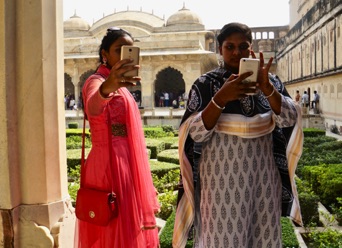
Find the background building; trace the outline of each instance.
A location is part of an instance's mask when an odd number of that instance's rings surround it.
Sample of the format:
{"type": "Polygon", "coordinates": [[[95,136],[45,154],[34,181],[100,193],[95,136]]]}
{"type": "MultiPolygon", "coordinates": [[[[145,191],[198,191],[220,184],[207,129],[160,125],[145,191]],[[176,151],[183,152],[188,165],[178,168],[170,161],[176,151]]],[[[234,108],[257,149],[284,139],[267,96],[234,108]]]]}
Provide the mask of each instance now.
{"type": "Polygon", "coordinates": [[[277,73],[281,79],[285,82],[289,92],[294,98],[296,90],[299,90],[301,95],[307,90],[311,102],[313,99],[313,93],[315,89],[320,96],[320,104],[321,116],[324,120],[325,127],[330,129],[333,124],[342,132],[342,91],[342,38],[341,34],[342,18],[342,2],[339,0],[312,0],[308,1],[300,0],[291,0],[290,3],[290,29],[286,36],[280,39],[276,43],[276,51],[277,73]]]}
{"type": "Polygon", "coordinates": [[[66,94],[73,94],[78,102],[81,88],[86,79],[98,66],[98,51],[101,40],[109,27],[117,26],[130,32],[135,39],[135,44],[141,48],[141,54],[140,58],[141,66],[140,75],[143,80],[136,86],[129,88],[130,91],[141,94],[141,106],[145,108],[159,107],[159,97],[162,92],[167,92],[170,96],[170,103],[189,90],[195,79],[201,74],[217,66],[217,58],[213,50],[214,34],[211,30],[206,30],[199,16],[183,6],[180,10],[165,20],[156,16],[152,13],[148,13],[141,11],[122,11],[106,16],[94,23],[91,27],[76,14],[64,22],[65,80],[66,94]]]}

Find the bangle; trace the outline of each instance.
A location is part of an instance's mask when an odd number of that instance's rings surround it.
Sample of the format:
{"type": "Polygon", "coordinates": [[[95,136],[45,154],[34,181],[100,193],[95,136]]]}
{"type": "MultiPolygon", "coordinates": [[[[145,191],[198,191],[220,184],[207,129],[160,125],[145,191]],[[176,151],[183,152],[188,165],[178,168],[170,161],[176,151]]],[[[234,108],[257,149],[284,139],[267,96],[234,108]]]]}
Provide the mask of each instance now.
{"type": "Polygon", "coordinates": [[[273,91],[267,96],[265,95],[266,100],[267,99],[273,95],[275,91],[274,85],[273,87],[273,91]]]}
{"type": "Polygon", "coordinates": [[[111,96],[112,98],[111,93],[106,96],[101,92],[101,86],[103,85],[101,85],[98,91],[101,98],[106,99],[106,100],[111,98],[111,96]]]}
{"type": "Polygon", "coordinates": [[[211,101],[215,106],[217,108],[221,110],[224,110],[225,108],[226,107],[221,107],[215,102],[213,97],[212,96],[211,101]]]}

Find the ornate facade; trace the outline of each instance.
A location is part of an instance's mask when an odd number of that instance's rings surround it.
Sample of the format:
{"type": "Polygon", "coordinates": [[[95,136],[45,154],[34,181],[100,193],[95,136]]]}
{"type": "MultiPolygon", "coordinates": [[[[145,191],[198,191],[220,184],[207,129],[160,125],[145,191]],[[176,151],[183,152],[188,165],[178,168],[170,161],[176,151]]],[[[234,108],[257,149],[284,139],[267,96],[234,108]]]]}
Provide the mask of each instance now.
{"type": "MultiPolygon", "coordinates": [[[[102,37],[109,26],[118,26],[131,32],[136,40],[136,44],[141,47],[141,61],[142,67],[140,71],[143,80],[141,84],[130,89],[132,92],[137,91],[141,96],[141,105],[147,110],[158,106],[158,95],[163,91],[169,92],[174,98],[189,90],[195,79],[201,74],[216,66],[220,59],[216,39],[219,30],[206,30],[199,16],[184,7],[165,20],[152,14],[140,11],[124,11],[111,14],[94,23],[91,27],[79,17],[75,16],[64,22],[65,70],[65,82],[66,94],[75,94],[76,100],[80,94],[80,90],[87,76],[94,71],[98,64],[98,48],[102,37]]],[[[253,37],[253,49],[256,53],[262,50],[267,61],[272,55],[275,59],[270,71],[276,73],[287,86],[289,92],[293,97],[297,89],[302,94],[306,89],[312,101],[314,89],[321,95],[320,109],[327,129],[333,125],[342,126],[342,111],[339,107],[342,103],[342,88],[341,75],[342,61],[341,12],[342,6],[339,0],[290,0],[290,25],[275,27],[252,27],[253,37]]]]}
{"type": "Polygon", "coordinates": [[[142,107],[149,108],[158,106],[157,96],[163,91],[168,92],[172,98],[176,98],[189,90],[194,80],[201,74],[217,65],[217,57],[213,51],[214,33],[205,29],[200,17],[184,7],[165,20],[152,14],[140,11],[124,11],[111,14],[94,23],[91,27],[77,15],[64,22],[65,79],[66,94],[74,94],[77,102],[82,86],[87,77],[98,67],[98,49],[102,38],[108,27],[117,26],[130,32],[135,39],[135,44],[141,48],[140,61],[141,65],[140,74],[143,80],[136,86],[129,90],[133,92],[138,91],[141,95],[142,107]]]}
{"type": "Polygon", "coordinates": [[[307,91],[312,102],[313,98],[313,93],[315,89],[320,95],[320,103],[321,115],[324,119],[326,129],[334,125],[342,132],[342,110],[340,107],[342,104],[342,37],[341,33],[342,21],[342,4],[340,0],[312,0],[310,1],[298,0],[290,2],[291,15],[294,19],[290,30],[284,37],[276,42],[277,73],[285,83],[290,94],[294,97],[297,89],[302,94],[307,91]]]}

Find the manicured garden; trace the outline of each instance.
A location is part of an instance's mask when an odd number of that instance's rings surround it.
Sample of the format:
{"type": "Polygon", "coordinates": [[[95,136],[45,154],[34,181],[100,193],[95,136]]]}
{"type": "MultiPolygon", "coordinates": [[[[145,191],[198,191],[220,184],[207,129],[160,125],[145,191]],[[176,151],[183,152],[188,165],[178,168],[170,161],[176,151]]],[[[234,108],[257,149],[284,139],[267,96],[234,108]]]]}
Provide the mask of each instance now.
{"type": "MultiPolygon", "coordinates": [[[[282,222],[283,247],[301,247],[294,230],[299,230],[307,247],[326,247],[333,248],[342,247],[342,151],[342,142],[325,135],[325,131],[314,129],[304,129],[304,140],[303,153],[298,166],[296,178],[304,224],[304,227],[297,227],[290,219],[283,217],[282,222]],[[327,211],[321,212],[322,207],[327,211]]],[[[160,235],[161,248],[171,247],[174,217],[177,195],[177,187],[179,176],[178,141],[177,132],[170,125],[162,127],[144,127],[145,134],[151,169],[154,184],[159,193],[159,200],[161,204],[161,210],[157,217],[166,221],[160,235]]],[[[74,200],[79,186],[79,173],[81,150],[81,139],[82,129],[67,129],[67,159],[70,197],[74,200]]],[[[91,146],[89,129],[87,130],[86,141],[86,155],[89,151],[91,146]]],[[[192,240],[189,240],[187,247],[192,247],[192,240]]]]}

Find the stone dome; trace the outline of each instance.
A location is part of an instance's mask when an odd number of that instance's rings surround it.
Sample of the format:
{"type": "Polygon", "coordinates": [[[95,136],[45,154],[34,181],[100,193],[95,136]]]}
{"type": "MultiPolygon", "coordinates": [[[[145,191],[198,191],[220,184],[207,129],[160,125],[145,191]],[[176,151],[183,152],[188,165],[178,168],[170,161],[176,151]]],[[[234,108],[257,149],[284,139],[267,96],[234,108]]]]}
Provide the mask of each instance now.
{"type": "Polygon", "coordinates": [[[176,25],[183,24],[181,25],[188,24],[203,24],[201,18],[195,13],[186,8],[185,5],[184,5],[182,9],[181,9],[177,12],[169,17],[167,21],[166,26],[172,25],[176,25]]]}
{"type": "Polygon", "coordinates": [[[64,21],[64,30],[68,30],[70,31],[74,30],[83,31],[88,31],[90,27],[90,25],[84,20],[80,17],[76,15],[76,12],[73,16],[68,19],[69,20],[64,21]]]}

